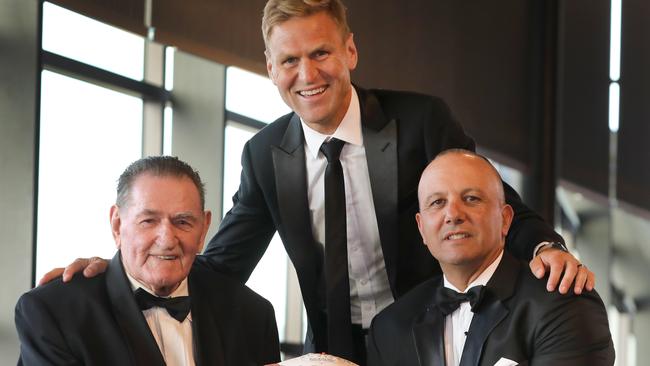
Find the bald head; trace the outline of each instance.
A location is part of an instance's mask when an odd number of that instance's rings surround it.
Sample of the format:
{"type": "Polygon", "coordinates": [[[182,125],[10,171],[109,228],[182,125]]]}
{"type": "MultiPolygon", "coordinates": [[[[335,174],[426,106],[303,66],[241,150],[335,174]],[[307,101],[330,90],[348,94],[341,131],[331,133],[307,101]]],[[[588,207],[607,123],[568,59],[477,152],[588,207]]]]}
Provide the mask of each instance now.
{"type": "Polygon", "coordinates": [[[427,191],[427,185],[429,185],[433,176],[437,174],[441,174],[445,176],[456,173],[460,170],[464,171],[468,174],[476,174],[485,178],[485,183],[495,187],[495,199],[501,203],[505,203],[505,198],[501,176],[493,165],[483,156],[471,151],[463,149],[448,149],[438,154],[434,160],[430,162],[423,172],[418,187],[418,196],[420,208],[422,207],[423,192],[427,191]]]}
{"type": "Polygon", "coordinates": [[[502,181],[497,171],[486,159],[472,152],[463,150],[452,150],[440,154],[428,165],[422,175],[418,189],[420,212],[416,214],[418,228],[425,244],[433,256],[438,260],[445,275],[457,288],[461,290],[498,257],[503,249],[513,215],[512,208],[505,203],[502,181]]]}

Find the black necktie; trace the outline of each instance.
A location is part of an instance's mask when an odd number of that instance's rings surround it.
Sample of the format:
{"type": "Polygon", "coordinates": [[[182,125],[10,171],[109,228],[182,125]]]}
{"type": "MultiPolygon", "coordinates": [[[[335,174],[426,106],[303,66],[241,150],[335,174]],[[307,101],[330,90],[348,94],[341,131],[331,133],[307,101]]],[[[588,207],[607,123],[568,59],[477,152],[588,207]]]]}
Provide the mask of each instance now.
{"type": "Polygon", "coordinates": [[[356,358],[352,333],[349,291],[349,283],[347,249],[346,210],[345,189],[343,172],[339,157],[343,146],[346,142],[333,138],[328,142],[324,142],[319,150],[326,156],[328,162],[325,172],[325,266],[326,292],[327,320],[328,337],[326,353],[352,360],[356,358]]]}
{"type": "Polygon", "coordinates": [[[453,312],[459,307],[461,303],[469,301],[472,312],[476,312],[483,297],[484,290],[484,286],[480,285],[468,289],[466,293],[459,293],[451,289],[442,286],[437,289],[436,296],[436,302],[442,313],[445,315],[451,314],[453,312]]]}
{"type": "Polygon", "coordinates": [[[171,298],[162,298],[153,295],[141,288],[138,288],[134,294],[136,302],[141,310],[146,310],[153,307],[160,307],[165,308],[168,314],[180,322],[183,322],[189,313],[191,305],[189,296],[182,296],[171,298]]]}

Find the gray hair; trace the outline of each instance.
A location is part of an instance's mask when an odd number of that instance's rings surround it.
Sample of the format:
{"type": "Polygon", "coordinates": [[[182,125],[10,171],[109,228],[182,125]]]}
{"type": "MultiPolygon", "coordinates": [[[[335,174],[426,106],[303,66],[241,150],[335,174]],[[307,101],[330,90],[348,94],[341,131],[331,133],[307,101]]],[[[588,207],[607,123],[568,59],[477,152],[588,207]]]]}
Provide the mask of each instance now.
{"type": "Polygon", "coordinates": [[[129,165],[121,175],[118,180],[117,189],[116,206],[123,207],[127,205],[131,187],[136,178],[146,173],[156,176],[164,177],[168,176],[181,178],[182,177],[187,177],[193,182],[199,192],[201,208],[203,211],[205,204],[205,189],[198,172],[188,164],[180,160],[176,157],[168,156],[150,156],[138,160],[129,165]]]}

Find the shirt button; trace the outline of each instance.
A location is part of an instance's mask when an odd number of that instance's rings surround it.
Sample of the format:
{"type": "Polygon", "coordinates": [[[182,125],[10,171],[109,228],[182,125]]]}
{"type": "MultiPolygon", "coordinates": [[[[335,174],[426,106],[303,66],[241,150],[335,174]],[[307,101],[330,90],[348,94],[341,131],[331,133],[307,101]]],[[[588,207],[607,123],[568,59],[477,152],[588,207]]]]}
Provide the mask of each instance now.
{"type": "Polygon", "coordinates": [[[367,279],[363,279],[360,281],[362,285],[366,285],[368,281],[367,279]]]}
{"type": "Polygon", "coordinates": [[[356,252],[358,249],[358,247],[356,246],[354,246],[351,248],[352,252],[356,252]]]}

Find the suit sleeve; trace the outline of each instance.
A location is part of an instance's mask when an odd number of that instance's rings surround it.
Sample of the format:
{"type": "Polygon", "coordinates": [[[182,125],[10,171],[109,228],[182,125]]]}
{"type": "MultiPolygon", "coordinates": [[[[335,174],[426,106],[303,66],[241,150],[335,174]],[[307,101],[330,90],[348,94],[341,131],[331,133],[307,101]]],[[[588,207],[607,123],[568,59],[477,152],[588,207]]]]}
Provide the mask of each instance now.
{"type": "Polygon", "coordinates": [[[61,331],[59,326],[48,308],[41,302],[39,298],[29,293],[25,293],[19,300],[15,309],[15,323],[20,342],[20,357],[17,365],[53,365],[82,365],[81,361],[75,358],[71,351],[65,342],[65,338],[61,331]]]}
{"type": "Polygon", "coordinates": [[[265,339],[268,341],[263,345],[266,347],[263,355],[264,359],[264,364],[270,364],[280,362],[280,352],[279,339],[275,315],[273,307],[269,304],[267,308],[267,321],[265,335],[265,339]]]}
{"type": "MultiPolygon", "coordinates": [[[[525,205],[517,192],[507,183],[503,182],[506,200],[513,208],[515,214],[510,230],[506,239],[506,249],[518,258],[525,261],[532,259],[534,248],[543,241],[553,241],[564,242],[561,236],[535,212],[525,205]]],[[[472,138],[466,135],[462,127],[453,117],[447,105],[441,99],[434,99],[431,115],[431,121],[425,126],[426,150],[429,162],[440,152],[452,148],[459,148],[475,151],[475,144],[472,138]],[[436,146],[441,147],[436,150],[436,146]]]]}
{"type": "Polygon", "coordinates": [[[595,293],[588,293],[580,296],[565,296],[557,295],[551,309],[538,321],[535,336],[534,354],[531,360],[531,365],[581,366],[613,366],[615,355],[606,313],[603,303],[595,293]]]}
{"type": "Polygon", "coordinates": [[[219,230],[210,241],[203,255],[197,257],[197,261],[200,265],[225,274],[245,284],[264,253],[275,231],[275,227],[256,177],[252,162],[250,141],[245,145],[242,155],[242,170],[239,189],[233,197],[233,207],[222,220],[219,230]]]}

